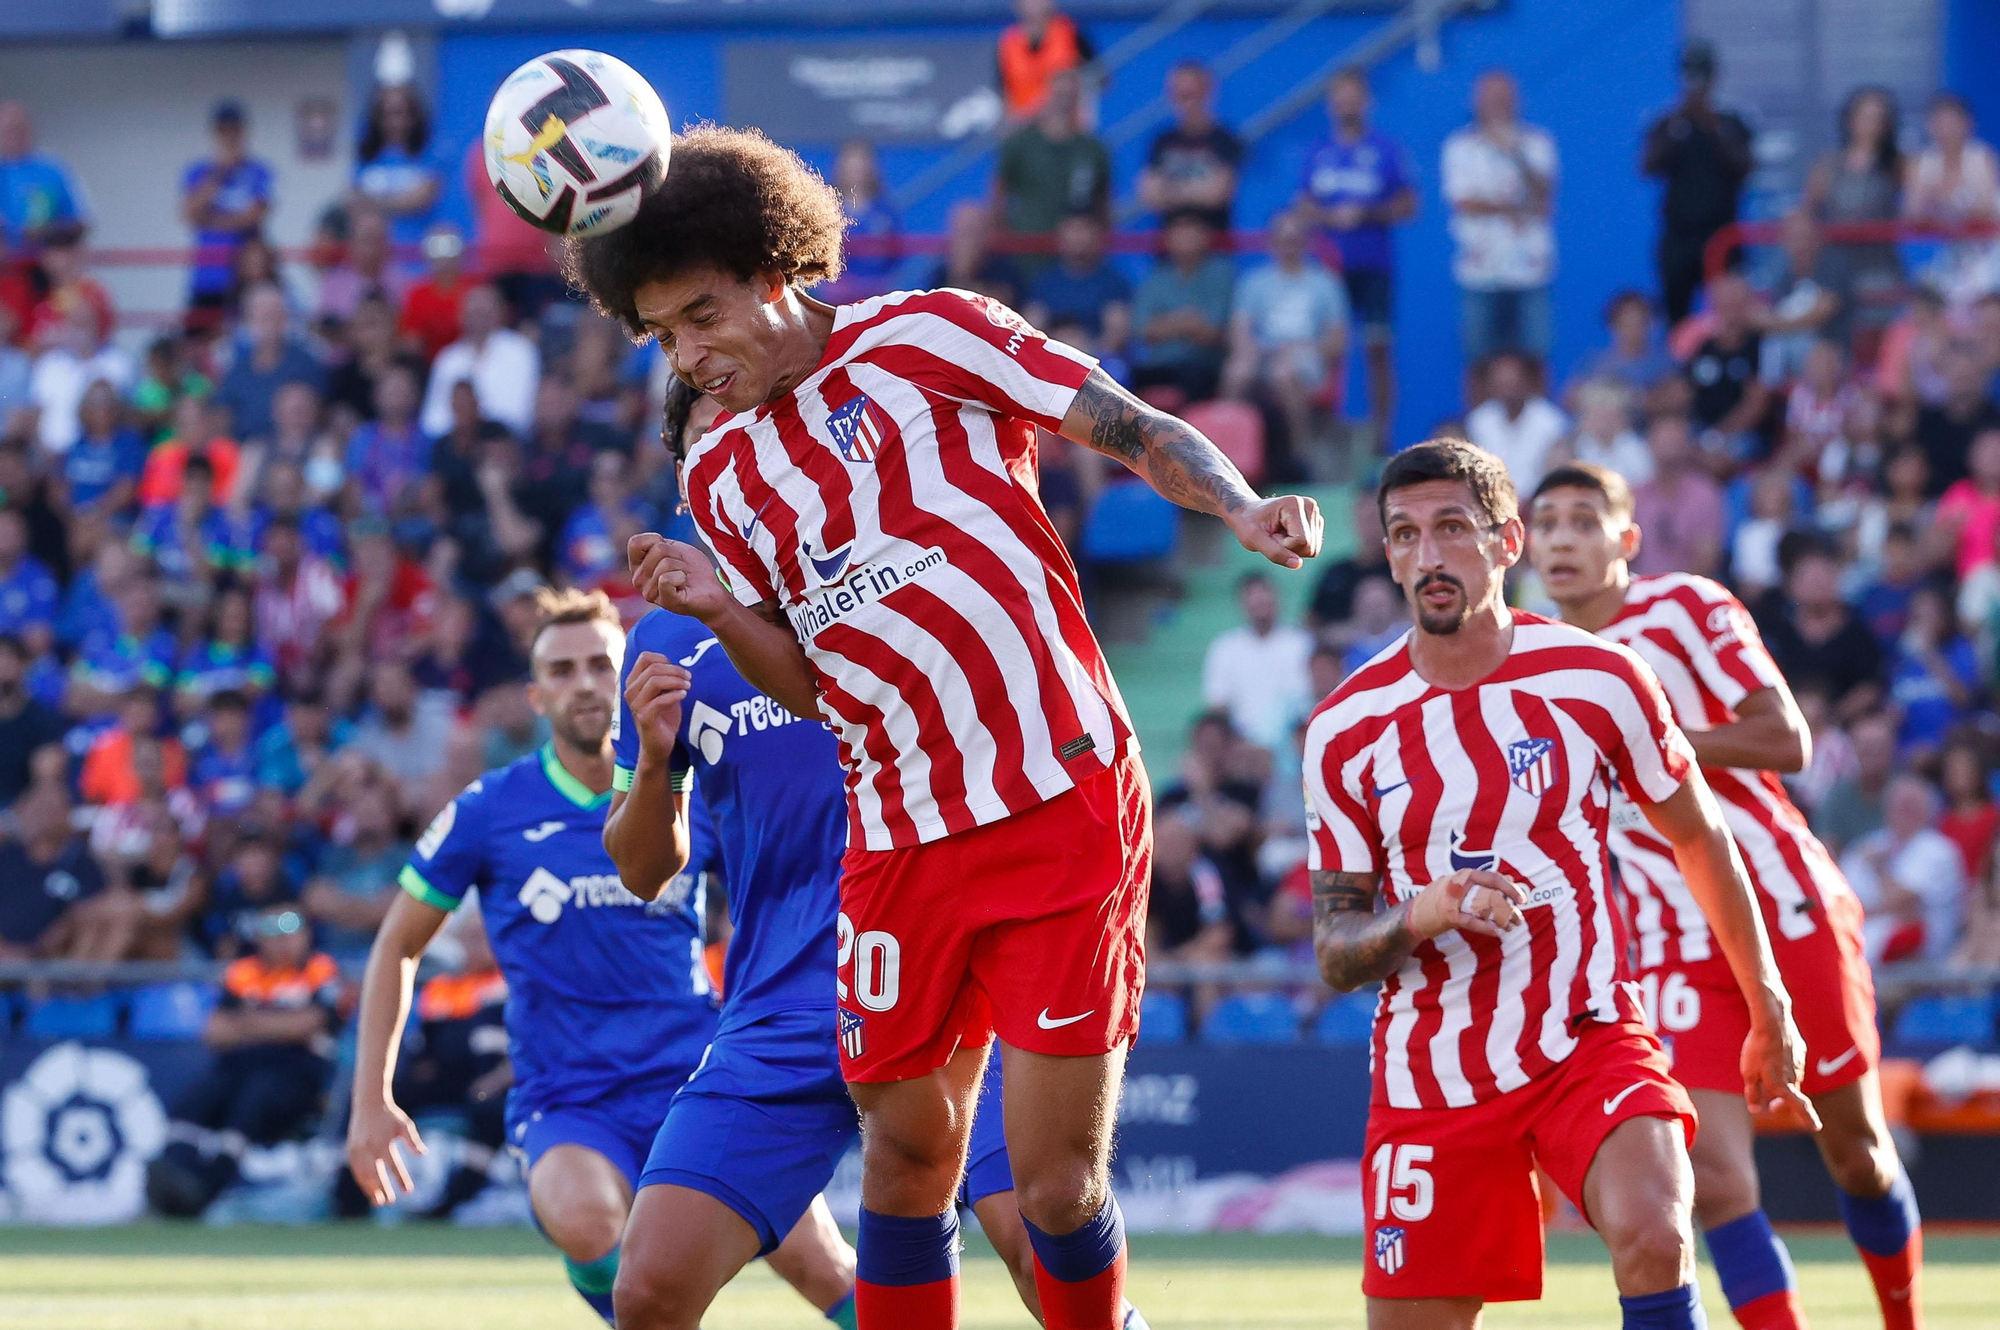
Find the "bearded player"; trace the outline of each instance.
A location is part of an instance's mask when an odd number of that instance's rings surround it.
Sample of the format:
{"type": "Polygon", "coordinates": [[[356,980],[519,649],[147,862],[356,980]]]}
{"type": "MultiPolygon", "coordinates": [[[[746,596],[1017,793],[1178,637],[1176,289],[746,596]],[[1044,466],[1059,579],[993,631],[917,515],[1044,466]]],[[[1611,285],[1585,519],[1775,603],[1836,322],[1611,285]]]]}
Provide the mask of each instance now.
{"type": "MultiPolygon", "coordinates": [[[[1786,684],[1740,601],[1712,580],[1685,574],[1634,579],[1627,563],[1642,542],[1628,485],[1615,471],[1578,463],[1549,472],[1532,499],[1530,560],[1567,622],[1629,647],[1652,666],[1718,800],[1748,870],[1809,1057],[1803,1083],[1824,1125],[1815,1138],[1837,1185],[1842,1216],[1875,1285],[1886,1327],[1909,1330],[1920,1325],[1921,1228],[1915,1200],[1886,1124],[1876,1067],[1879,1051],[1872,978],[1862,949],[1860,904],[1773,772],[1801,770],[1809,759],[1810,735],[1786,684]]],[[[1803,1325],[1788,1255],[1761,1210],[1752,1125],[1735,1059],[1749,1019],[1702,912],[1668,846],[1622,797],[1613,796],[1612,845],[1632,908],[1638,971],[1650,1021],[1670,1051],[1675,1078],[1690,1089],[1703,1125],[1694,1149],[1695,1211],[1733,1310],[1745,1330],[1792,1330],[1803,1325]]]]}
{"type": "Polygon", "coordinates": [[[1369,1258],[1363,1282],[1374,1330],[1475,1326],[1484,1302],[1539,1298],[1544,1253],[1534,1165],[1542,1167],[1607,1241],[1627,1330],[1686,1330],[1704,1324],[1695,1278],[1688,1148],[1697,1116],[1642,1015],[1625,963],[1625,933],[1610,899],[1609,786],[1615,779],[1675,853],[1745,996],[1751,1020],[1738,1061],[1755,1101],[1810,1108],[1797,1089],[1801,1046],[1752,895],[1717,806],[1650,670],[1628,650],[1504,605],[1503,578],[1526,544],[1514,490],[1499,459],[1462,441],[1433,441],[1400,453],[1384,470],[1378,497],[1392,572],[1413,608],[1414,629],[1350,675],[1309,720],[1305,756],[1317,957],[1326,982],[1341,990],[1383,980],[1372,1043],[1373,1089],[1366,1149],[1369,1258]]]}
{"type": "Polygon", "coordinates": [[[1126,1243],[1107,1168],[1124,1054],[1137,1026],[1150,850],[1150,798],[1124,706],[1084,615],[1075,569],[1038,499],[1034,451],[1038,427],[1119,458],[1175,502],[1219,515],[1243,544],[1290,568],[1318,552],[1321,522],[1310,499],[1260,499],[1205,437],[1131,397],[1081,352],[1046,339],[1004,306],[962,291],[902,292],[836,309],[804,293],[839,270],[843,220],[837,195],[795,156],[753,132],[702,127],[675,139],[672,170],[629,225],[569,244],[569,275],[636,335],[656,337],[677,374],[726,410],[686,460],[686,498],[728,584],[698,549],[649,535],[634,540],[635,584],[652,603],[702,621],[750,684],[792,713],[830,722],[846,774],[848,832],[841,890],[839,998],[843,1074],[864,1116],[857,1306],[868,1330],[926,1330],[958,1324],[955,1194],[988,1042],[997,1031],[1005,1069],[1006,1137],[1048,1326],[1112,1330],[1120,1323],[1126,1243]]]}

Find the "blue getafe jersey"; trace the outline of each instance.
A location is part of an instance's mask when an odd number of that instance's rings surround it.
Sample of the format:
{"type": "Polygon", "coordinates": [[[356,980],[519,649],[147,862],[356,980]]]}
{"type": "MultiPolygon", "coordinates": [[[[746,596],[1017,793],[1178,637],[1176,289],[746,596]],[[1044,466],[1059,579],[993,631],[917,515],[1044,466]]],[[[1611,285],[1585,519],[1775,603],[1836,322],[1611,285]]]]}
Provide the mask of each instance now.
{"type": "MultiPolygon", "coordinates": [[[[794,717],[745,682],[712,634],[695,620],[654,609],[630,631],[623,669],[628,676],[641,652],[653,651],[688,668],[693,675],[672,763],[679,788],[690,773],[696,792],[694,869],[712,855],[721,865],[734,932],[725,963],[723,1033],[761,1024],[757,1035],[798,1043],[798,1056],[831,1067],[838,1061],[835,1035],[836,920],[841,861],[848,837],[843,775],[834,736],[820,719],[794,717]],[[713,823],[713,835],[705,837],[700,812],[713,823]]],[[[629,790],[641,745],[632,717],[622,699],[615,731],[617,787],[629,790]]]]}
{"type": "Polygon", "coordinates": [[[453,910],[468,891],[478,891],[488,935],[509,987],[506,1019],[515,1078],[513,1114],[559,1104],[596,1102],[658,1081],[683,1079],[699,1061],[716,1028],[715,1006],[702,955],[702,903],[695,875],[682,874],[651,904],[627,892],[600,840],[610,796],[595,796],[560,765],[551,747],[483,775],[440,813],[420,839],[399,881],[407,892],[438,909],[453,910]]]}

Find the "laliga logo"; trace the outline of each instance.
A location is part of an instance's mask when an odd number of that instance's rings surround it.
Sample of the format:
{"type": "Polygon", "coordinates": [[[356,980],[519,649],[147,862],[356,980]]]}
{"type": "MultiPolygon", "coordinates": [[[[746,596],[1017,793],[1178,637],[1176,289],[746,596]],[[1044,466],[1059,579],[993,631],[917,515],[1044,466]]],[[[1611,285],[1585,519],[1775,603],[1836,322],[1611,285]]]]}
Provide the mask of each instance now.
{"type": "Polygon", "coordinates": [[[43,1052],[0,1099],[0,1159],[17,1209],[12,1218],[26,1222],[79,1225],[123,1223],[144,1213],[144,1167],[167,1143],[167,1119],[142,1063],[124,1053],[67,1042],[43,1052]]]}
{"type": "Polygon", "coordinates": [[[552,925],[559,919],[572,894],[570,886],[544,868],[537,867],[525,882],[518,893],[518,899],[535,920],[545,925],[552,925]]]}

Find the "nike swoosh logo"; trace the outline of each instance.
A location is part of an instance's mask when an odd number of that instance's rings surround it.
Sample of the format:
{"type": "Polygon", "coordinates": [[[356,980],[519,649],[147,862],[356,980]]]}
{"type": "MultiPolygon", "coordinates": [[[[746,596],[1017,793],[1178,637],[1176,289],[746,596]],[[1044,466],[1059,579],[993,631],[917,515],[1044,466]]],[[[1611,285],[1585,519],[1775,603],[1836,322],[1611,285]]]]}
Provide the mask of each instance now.
{"type": "Polygon", "coordinates": [[[565,828],[566,823],[559,821],[546,821],[538,827],[524,830],[522,834],[524,839],[532,843],[539,843],[565,828]]]}
{"type": "Polygon", "coordinates": [[[1639,1082],[1629,1086],[1618,1094],[1603,1101],[1603,1111],[1608,1116],[1615,1112],[1619,1105],[1630,1095],[1646,1086],[1649,1082],[1639,1082]]]}
{"type": "Polygon", "coordinates": [[[1859,1054],[1859,1047],[1851,1047],[1846,1052],[1836,1058],[1830,1059],[1820,1058],[1816,1064],[1816,1070],[1818,1074],[1823,1076],[1833,1074],[1859,1054]]]}
{"type": "Polygon", "coordinates": [[[1086,1018],[1094,1013],[1094,1009],[1085,1012],[1078,1015],[1059,1019],[1051,1019],[1048,1009],[1044,1008],[1038,1016],[1037,1021],[1039,1027],[1045,1030],[1054,1030],[1074,1024],[1086,1018]]]}
{"type": "Polygon", "coordinates": [[[712,648],[718,645],[718,639],[711,637],[699,643],[691,655],[681,658],[678,663],[684,667],[693,667],[712,648]]]}
{"type": "Polygon", "coordinates": [[[1408,786],[1410,782],[1407,778],[1392,785],[1381,787],[1375,787],[1373,791],[1374,796],[1378,801],[1397,790],[1408,786]]]}
{"type": "Polygon", "coordinates": [[[822,585],[831,583],[837,579],[847,566],[851,553],[851,543],[823,558],[812,553],[809,546],[806,547],[806,555],[822,585]]]}

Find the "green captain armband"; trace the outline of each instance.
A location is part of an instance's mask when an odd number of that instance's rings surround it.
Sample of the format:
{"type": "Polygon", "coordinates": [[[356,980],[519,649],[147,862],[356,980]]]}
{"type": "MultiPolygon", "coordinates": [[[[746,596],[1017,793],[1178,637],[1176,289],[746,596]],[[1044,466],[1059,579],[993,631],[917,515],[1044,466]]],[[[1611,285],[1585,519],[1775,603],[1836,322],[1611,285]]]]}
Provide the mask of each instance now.
{"type": "MultiPolygon", "coordinates": [[[[669,772],[668,782],[670,790],[678,794],[689,793],[693,788],[692,768],[669,772]]],[[[635,780],[634,770],[615,764],[612,785],[615,791],[629,793],[635,780]]]]}

